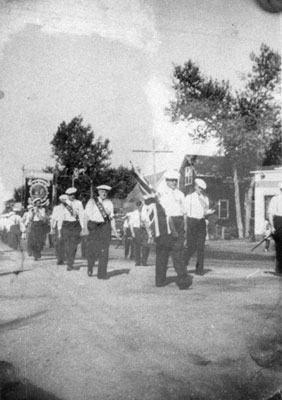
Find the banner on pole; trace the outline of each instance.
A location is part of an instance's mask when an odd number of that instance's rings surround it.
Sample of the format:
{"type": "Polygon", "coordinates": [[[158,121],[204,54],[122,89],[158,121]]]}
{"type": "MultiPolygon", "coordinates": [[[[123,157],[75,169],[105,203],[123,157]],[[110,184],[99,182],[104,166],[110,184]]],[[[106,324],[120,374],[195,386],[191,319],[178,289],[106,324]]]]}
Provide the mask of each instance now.
{"type": "Polygon", "coordinates": [[[31,170],[24,170],[25,184],[25,195],[24,204],[25,208],[29,203],[30,205],[35,198],[41,198],[41,204],[46,206],[52,203],[53,178],[53,173],[45,173],[41,171],[31,170]]]}

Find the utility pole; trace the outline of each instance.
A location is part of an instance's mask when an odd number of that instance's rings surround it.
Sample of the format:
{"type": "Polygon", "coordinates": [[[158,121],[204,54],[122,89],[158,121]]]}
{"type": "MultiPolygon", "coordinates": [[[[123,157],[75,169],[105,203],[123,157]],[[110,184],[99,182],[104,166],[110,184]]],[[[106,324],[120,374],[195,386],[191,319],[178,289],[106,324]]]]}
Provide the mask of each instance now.
{"type": "Polygon", "coordinates": [[[156,190],[156,186],[157,182],[156,177],[156,154],[159,153],[173,153],[173,151],[165,150],[156,150],[155,145],[155,139],[153,136],[152,146],[152,150],[139,150],[141,149],[132,150],[133,152],[140,153],[152,153],[153,157],[153,173],[154,180],[153,187],[154,185],[154,190],[156,190]]]}

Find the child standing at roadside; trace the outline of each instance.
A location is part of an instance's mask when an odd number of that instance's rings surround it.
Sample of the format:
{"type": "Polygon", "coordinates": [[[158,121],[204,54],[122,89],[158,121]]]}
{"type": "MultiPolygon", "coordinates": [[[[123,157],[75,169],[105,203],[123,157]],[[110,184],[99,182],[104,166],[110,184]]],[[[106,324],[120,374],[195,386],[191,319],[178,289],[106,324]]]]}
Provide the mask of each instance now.
{"type": "Polygon", "coordinates": [[[269,235],[271,234],[271,226],[268,218],[266,218],[265,221],[265,229],[264,238],[268,238],[265,241],[265,246],[264,251],[267,252],[269,251],[270,241],[270,239],[269,235]]]}

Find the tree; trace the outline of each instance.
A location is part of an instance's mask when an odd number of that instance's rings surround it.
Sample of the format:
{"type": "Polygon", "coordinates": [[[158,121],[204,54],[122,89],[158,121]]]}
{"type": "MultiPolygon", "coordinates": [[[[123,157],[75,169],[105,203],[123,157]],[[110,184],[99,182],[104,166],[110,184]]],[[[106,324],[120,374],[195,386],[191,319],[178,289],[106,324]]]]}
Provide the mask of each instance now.
{"type": "Polygon", "coordinates": [[[83,120],[81,116],[77,116],[68,123],[62,122],[59,127],[51,142],[53,155],[57,163],[58,167],[56,170],[58,177],[69,177],[68,184],[72,177],[78,178],[76,182],[81,190],[89,190],[90,183],[95,185],[99,183],[99,179],[104,172],[110,165],[109,159],[111,154],[111,150],[109,150],[109,139],[103,141],[99,136],[95,141],[95,135],[90,125],[84,126],[82,124],[83,120]]]}
{"type": "Polygon", "coordinates": [[[117,167],[119,168],[110,168],[105,172],[103,177],[101,177],[101,182],[108,185],[112,187],[111,196],[116,198],[123,199],[127,197],[128,193],[130,193],[136,184],[136,180],[132,171],[122,166],[117,167]]]}
{"type": "Polygon", "coordinates": [[[253,64],[252,71],[248,76],[247,83],[242,91],[232,92],[228,82],[209,79],[202,75],[199,69],[191,60],[184,64],[184,67],[174,65],[174,74],[173,87],[176,97],[167,110],[173,122],[195,120],[204,122],[204,129],[194,131],[194,140],[207,140],[210,135],[217,138],[220,147],[233,169],[234,194],[235,200],[238,234],[241,239],[243,236],[243,227],[241,207],[240,184],[246,177],[252,184],[249,172],[257,166],[261,164],[274,144],[282,140],[281,127],[281,109],[274,97],[281,79],[281,56],[263,44],[258,57],[252,52],[251,57],[253,64]]]}

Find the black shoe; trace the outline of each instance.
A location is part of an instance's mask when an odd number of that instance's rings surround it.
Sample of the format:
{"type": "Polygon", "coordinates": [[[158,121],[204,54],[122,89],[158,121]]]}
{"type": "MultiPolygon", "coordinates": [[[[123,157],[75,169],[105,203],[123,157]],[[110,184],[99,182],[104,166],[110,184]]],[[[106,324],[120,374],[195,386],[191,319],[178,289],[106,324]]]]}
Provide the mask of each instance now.
{"type": "Polygon", "coordinates": [[[88,266],[87,273],[88,276],[91,277],[93,273],[93,266],[88,266]]]}
{"type": "Polygon", "coordinates": [[[68,265],[67,267],[67,271],[71,271],[73,269],[72,266],[68,265]]]}
{"type": "Polygon", "coordinates": [[[204,274],[204,271],[198,271],[196,270],[195,274],[201,276],[205,275],[204,274]]]}
{"type": "Polygon", "coordinates": [[[154,286],[159,287],[165,287],[166,286],[166,282],[162,282],[164,283],[156,283],[156,285],[154,286]]]}
{"type": "Polygon", "coordinates": [[[108,279],[107,275],[101,275],[96,277],[99,279],[106,280],[108,279]]]}
{"type": "Polygon", "coordinates": [[[57,260],[57,265],[64,265],[64,262],[59,260],[58,262],[57,260]]]}

